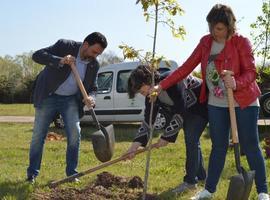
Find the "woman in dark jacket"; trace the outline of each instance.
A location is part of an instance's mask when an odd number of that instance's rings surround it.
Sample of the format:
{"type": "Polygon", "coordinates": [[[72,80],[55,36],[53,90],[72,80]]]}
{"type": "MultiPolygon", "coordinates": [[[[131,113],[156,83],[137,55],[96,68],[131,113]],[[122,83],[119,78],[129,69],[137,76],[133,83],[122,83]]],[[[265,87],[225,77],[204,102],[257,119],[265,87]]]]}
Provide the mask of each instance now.
{"type": "MultiPolygon", "coordinates": [[[[153,121],[154,121],[159,110],[162,109],[164,114],[167,116],[168,122],[158,142],[158,147],[165,146],[170,142],[175,142],[180,129],[183,128],[185,137],[186,151],[186,174],[184,178],[184,182],[172,191],[179,193],[186,190],[195,189],[198,180],[205,180],[206,176],[206,173],[203,166],[203,159],[200,147],[200,137],[208,122],[206,105],[198,103],[198,98],[201,84],[201,80],[190,75],[188,78],[180,82],[161,92],[158,96],[153,108],[153,121]]],[[[150,68],[145,65],[141,65],[131,72],[128,82],[128,93],[130,98],[134,98],[135,94],[139,93],[145,97],[145,103],[144,120],[141,125],[134,140],[127,153],[131,153],[129,159],[133,158],[134,156],[133,152],[137,150],[140,146],[146,146],[148,142],[149,136],[150,105],[148,96],[152,81],[150,68]]],[[[155,71],[155,82],[156,84],[166,77],[168,73],[160,75],[155,71]]]]}

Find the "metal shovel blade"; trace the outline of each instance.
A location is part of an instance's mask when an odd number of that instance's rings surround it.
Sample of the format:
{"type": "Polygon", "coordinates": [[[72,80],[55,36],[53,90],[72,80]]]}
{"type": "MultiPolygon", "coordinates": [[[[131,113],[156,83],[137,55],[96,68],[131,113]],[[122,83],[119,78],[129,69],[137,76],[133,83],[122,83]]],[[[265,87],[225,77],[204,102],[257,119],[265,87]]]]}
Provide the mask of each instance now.
{"type": "Polygon", "coordinates": [[[227,195],[227,200],[248,200],[252,186],[255,174],[255,171],[251,171],[247,172],[242,168],[242,172],[239,174],[231,177],[230,179],[230,183],[227,195]]]}
{"type": "Polygon", "coordinates": [[[245,188],[244,193],[242,199],[243,200],[248,200],[249,198],[250,193],[252,188],[253,182],[255,175],[255,171],[247,171],[249,172],[245,171],[242,167],[242,173],[244,178],[245,184],[245,188]]]}
{"type": "MultiPolygon", "coordinates": [[[[105,162],[110,160],[112,157],[114,149],[114,141],[115,143],[113,126],[111,125],[105,128],[101,126],[97,119],[97,118],[92,106],[88,106],[88,108],[92,116],[94,121],[96,122],[98,129],[98,131],[93,134],[92,141],[94,152],[96,156],[101,162],[105,162]]],[[[79,87],[84,99],[88,99],[88,95],[80,78],[80,76],[76,68],[76,67],[75,63],[72,63],[71,66],[72,71],[76,80],[77,84],[79,87]]]]}
{"type": "Polygon", "coordinates": [[[106,127],[103,127],[101,124],[100,126],[100,130],[97,131],[92,134],[92,143],[95,155],[98,160],[102,162],[106,162],[110,160],[111,160],[112,157],[114,152],[114,146],[115,140],[113,124],[106,127]]]}

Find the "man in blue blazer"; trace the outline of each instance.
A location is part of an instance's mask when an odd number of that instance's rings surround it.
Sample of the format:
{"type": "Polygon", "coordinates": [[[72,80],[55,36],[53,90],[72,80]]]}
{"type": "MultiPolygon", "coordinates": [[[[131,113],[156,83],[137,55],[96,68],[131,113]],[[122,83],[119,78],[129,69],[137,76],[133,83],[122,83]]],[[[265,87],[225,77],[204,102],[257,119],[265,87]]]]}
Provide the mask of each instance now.
{"type": "Polygon", "coordinates": [[[67,137],[66,166],[66,175],[70,176],[77,173],[76,169],[78,164],[79,149],[80,141],[80,118],[83,114],[83,108],[84,104],[91,106],[95,106],[95,93],[97,89],[96,81],[99,64],[96,57],[102,53],[107,46],[107,41],[104,35],[98,32],[93,32],[86,37],[83,42],[77,42],[70,40],[59,39],[54,45],[39,50],[33,53],[32,58],[34,61],[45,66],[36,78],[33,97],[33,101],[35,109],[35,119],[31,144],[30,143],[29,164],[27,171],[27,181],[34,183],[35,179],[39,173],[42,157],[43,148],[49,126],[55,115],[59,112],[62,116],[65,124],[65,130],[67,137]],[[87,100],[83,100],[70,67],[73,62],[75,63],[85,88],[89,95],[87,100]]]}

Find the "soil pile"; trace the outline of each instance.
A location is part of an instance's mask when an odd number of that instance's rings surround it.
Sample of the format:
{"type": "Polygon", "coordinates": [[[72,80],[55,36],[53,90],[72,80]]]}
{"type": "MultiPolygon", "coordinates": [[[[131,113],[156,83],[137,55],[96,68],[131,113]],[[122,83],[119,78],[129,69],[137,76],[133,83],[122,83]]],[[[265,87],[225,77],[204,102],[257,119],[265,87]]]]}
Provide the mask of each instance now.
{"type": "MultiPolygon", "coordinates": [[[[116,176],[107,172],[104,172],[97,175],[97,179],[94,182],[82,189],[70,188],[56,188],[52,189],[49,193],[36,193],[33,195],[33,199],[44,200],[50,199],[51,200],[82,200],[104,200],[108,199],[121,200],[138,200],[142,199],[143,182],[141,178],[137,176],[131,177],[126,177],[116,176]]],[[[159,200],[158,196],[153,194],[147,194],[146,197],[147,200],[159,200]]]]}
{"type": "Polygon", "coordinates": [[[46,141],[51,141],[64,140],[64,137],[61,135],[54,132],[48,132],[46,139],[46,141]]]}

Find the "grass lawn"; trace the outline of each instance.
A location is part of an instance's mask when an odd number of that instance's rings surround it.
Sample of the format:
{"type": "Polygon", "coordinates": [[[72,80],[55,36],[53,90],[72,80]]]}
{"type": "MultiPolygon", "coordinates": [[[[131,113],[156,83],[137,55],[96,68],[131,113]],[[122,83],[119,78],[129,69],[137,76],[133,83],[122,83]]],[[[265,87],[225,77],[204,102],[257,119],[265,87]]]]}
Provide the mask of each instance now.
{"type": "Polygon", "coordinates": [[[34,116],[34,108],[32,104],[0,104],[0,116],[34,116]]]}
{"type": "MultiPolygon", "coordinates": [[[[31,199],[31,195],[35,192],[46,192],[51,190],[46,185],[53,180],[58,180],[64,178],[66,141],[54,141],[46,142],[45,147],[40,174],[37,179],[37,183],[33,186],[24,182],[26,175],[26,170],[28,163],[28,158],[29,144],[32,133],[32,124],[8,123],[1,123],[0,142],[0,199],[31,199]]],[[[148,193],[158,193],[161,199],[188,199],[197,191],[188,192],[177,197],[169,191],[183,181],[185,160],[185,152],[183,134],[181,133],[178,138],[176,144],[171,144],[166,147],[153,150],[151,156],[150,171],[148,183],[148,193]]],[[[86,175],[80,178],[81,182],[78,184],[66,184],[59,187],[74,187],[83,188],[96,178],[96,174],[107,171],[115,175],[130,177],[137,175],[144,179],[146,154],[137,155],[132,161],[123,161],[110,166],[94,173],[86,175]]],[[[80,154],[79,171],[83,171],[96,166],[101,163],[95,158],[90,140],[90,135],[96,130],[92,127],[82,126],[82,140],[80,154]]],[[[139,125],[115,125],[116,140],[115,153],[113,159],[117,158],[127,150],[139,125]]],[[[237,174],[235,169],[232,150],[230,150],[227,157],[226,164],[221,177],[214,199],[224,200],[226,195],[230,177],[237,174]]],[[[202,147],[205,160],[205,165],[207,166],[211,143],[206,134],[204,134],[201,139],[202,147]]],[[[270,178],[270,162],[269,158],[266,162],[268,173],[268,185],[270,178]]],[[[254,185],[250,199],[257,199],[254,185]]],[[[62,130],[52,128],[49,130],[59,134],[63,134],[62,130]]],[[[243,156],[242,163],[247,170],[247,164],[243,156]]],[[[198,190],[202,188],[204,184],[200,183],[198,190]]],[[[154,139],[156,141],[159,137],[156,135],[154,139]]]]}

